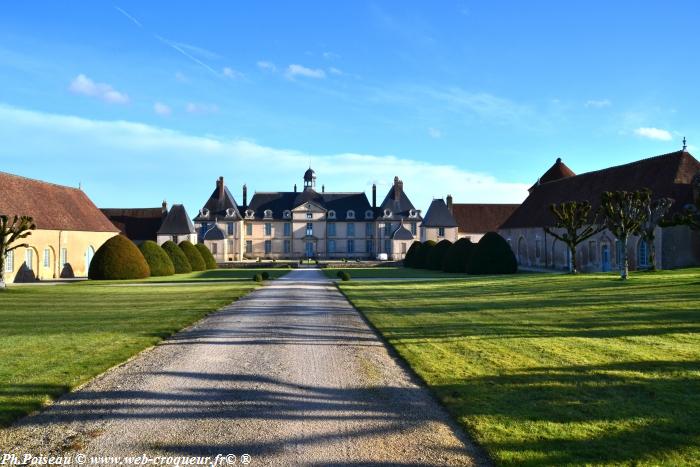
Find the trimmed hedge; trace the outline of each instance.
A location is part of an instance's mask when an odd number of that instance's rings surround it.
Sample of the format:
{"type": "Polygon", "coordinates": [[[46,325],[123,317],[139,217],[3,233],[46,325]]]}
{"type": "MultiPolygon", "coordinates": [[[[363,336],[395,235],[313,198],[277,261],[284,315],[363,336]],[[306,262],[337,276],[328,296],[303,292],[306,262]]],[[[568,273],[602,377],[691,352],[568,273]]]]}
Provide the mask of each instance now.
{"type": "Polygon", "coordinates": [[[508,243],[497,232],[487,232],[481,239],[476,246],[475,251],[468,265],[467,272],[471,274],[511,274],[517,272],[517,261],[508,243]]]}
{"type": "Polygon", "coordinates": [[[189,241],[186,240],[179,243],[178,245],[182,250],[187,258],[190,264],[193,271],[202,271],[206,270],[206,265],[204,260],[198,249],[189,241]]]}
{"type": "Polygon", "coordinates": [[[89,279],[101,280],[141,279],[149,277],[150,273],[149,265],[141,252],[132,241],[122,235],[118,235],[109,239],[98,249],[93,258],[89,268],[88,275],[89,279]]]}
{"type": "Polygon", "coordinates": [[[418,268],[427,269],[427,259],[430,251],[436,244],[436,242],[429,240],[422,243],[415,256],[414,265],[413,267],[418,268]]]}
{"type": "Polygon", "coordinates": [[[429,250],[426,260],[426,265],[428,269],[433,270],[442,270],[444,259],[453,243],[446,239],[444,239],[436,244],[434,247],[429,250]]]}
{"type": "Polygon", "coordinates": [[[175,274],[175,268],[172,261],[168,255],[155,241],[147,240],[140,245],[139,249],[143,255],[150,269],[150,276],[169,276],[175,274]]]}
{"type": "Polygon", "coordinates": [[[461,238],[451,245],[445,256],[443,264],[443,271],[450,273],[465,273],[467,270],[467,266],[475,250],[476,246],[469,238],[461,238]]]}
{"type": "Polygon", "coordinates": [[[345,271],[342,271],[339,277],[342,281],[350,281],[351,279],[351,277],[349,273],[345,271]]]}
{"type": "Polygon", "coordinates": [[[218,266],[215,259],[207,246],[201,243],[197,243],[199,244],[193,245],[197,248],[204,261],[206,270],[217,269],[218,266]]]}
{"type": "Polygon", "coordinates": [[[192,267],[186,255],[178,245],[172,241],[166,241],[162,246],[163,250],[167,253],[171,260],[174,266],[176,274],[184,273],[188,273],[192,272],[192,267]]]}
{"type": "Polygon", "coordinates": [[[421,241],[414,241],[409,248],[404,258],[404,262],[403,263],[405,267],[411,267],[411,268],[415,267],[416,258],[421,245],[421,241]]]}
{"type": "Polygon", "coordinates": [[[258,273],[253,275],[252,280],[256,282],[262,282],[263,280],[263,278],[261,274],[258,273]]]}
{"type": "Polygon", "coordinates": [[[268,280],[270,279],[270,275],[268,271],[263,271],[261,274],[263,280],[268,280]]]}

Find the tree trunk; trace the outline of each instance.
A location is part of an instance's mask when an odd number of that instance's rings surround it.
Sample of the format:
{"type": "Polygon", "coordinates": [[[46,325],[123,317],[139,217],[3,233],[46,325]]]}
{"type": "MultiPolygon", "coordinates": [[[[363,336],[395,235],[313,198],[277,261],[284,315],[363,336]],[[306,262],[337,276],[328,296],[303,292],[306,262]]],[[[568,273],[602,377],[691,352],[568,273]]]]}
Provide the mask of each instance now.
{"type": "Polygon", "coordinates": [[[628,280],[629,270],[628,260],[627,247],[627,237],[620,239],[622,249],[622,262],[623,262],[621,270],[621,280],[628,280]]]}
{"type": "Polygon", "coordinates": [[[652,236],[647,241],[647,245],[649,249],[648,253],[650,264],[650,268],[648,268],[652,271],[656,271],[656,257],[654,237],[652,236]]]}
{"type": "Polygon", "coordinates": [[[570,262],[570,272],[574,274],[577,274],[578,270],[577,271],[576,250],[576,245],[572,243],[573,244],[569,244],[570,256],[571,257],[570,262]]]}
{"type": "Polygon", "coordinates": [[[0,253],[0,290],[5,288],[4,274],[5,272],[5,254],[1,252],[0,253]]]}

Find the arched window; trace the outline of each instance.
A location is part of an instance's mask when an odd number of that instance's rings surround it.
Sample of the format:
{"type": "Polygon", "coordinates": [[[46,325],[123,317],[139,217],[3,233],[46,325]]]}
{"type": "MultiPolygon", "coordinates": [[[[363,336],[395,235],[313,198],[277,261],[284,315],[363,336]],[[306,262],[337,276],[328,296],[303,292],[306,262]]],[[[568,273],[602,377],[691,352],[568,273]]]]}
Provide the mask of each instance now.
{"type": "Polygon", "coordinates": [[[527,264],[528,260],[527,255],[527,250],[526,241],[524,237],[520,237],[518,241],[518,262],[522,265],[527,264]]]}
{"type": "Polygon", "coordinates": [[[330,210],[329,212],[328,210],[328,218],[331,219],[335,219],[336,217],[336,212],[334,210],[330,210]]]}
{"type": "Polygon", "coordinates": [[[392,211],[389,209],[385,209],[384,212],[384,217],[391,217],[392,215],[392,211]]]}
{"type": "Polygon", "coordinates": [[[355,211],[353,210],[348,210],[347,213],[347,218],[350,219],[355,219],[355,211]]]}
{"type": "Polygon", "coordinates": [[[272,218],[272,211],[268,209],[264,211],[264,217],[267,218],[272,218]]]}
{"type": "Polygon", "coordinates": [[[373,217],[373,212],[371,210],[367,210],[365,213],[365,219],[372,219],[373,217]]]}
{"type": "Polygon", "coordinates": [[[235,213],[235,210],[232,208],[228,208],[226,211],[226,216],[229,217],[234,217],[235,213]]]}
{"type": "Polygon", "coordinates": [[[650,266],[649,259],[649,250],[648,245],[646,241],[640,238],[638,245],[637,252],[637,263],[639,268],[646,268],[650,266]]]}
{"type": "Polygon", "coordinates": [[[286,220],[287,219],[291,217],[291,211],[287,210],[285,210],[283,214],[283,216],[286,220]]]}
{"type": "Polygon", "coordinates": [[[205,208],[202,208],[200,211],[201,216],[205,217],[209,217],[209,209],[205,208]]]}
{"type": "Polygon", "coordinates": [[[88,270],[89,270],[90,264],[94,256],[95,251],[93,247],[89,245],[85,253],[85,256],[86,274],[88,270]]]}
{"type": "Polygon", "coordinates": [[[247,219],[253,219],[255,214],[253,210],[249,209],[245,211],[245,214],[247,219]]]}

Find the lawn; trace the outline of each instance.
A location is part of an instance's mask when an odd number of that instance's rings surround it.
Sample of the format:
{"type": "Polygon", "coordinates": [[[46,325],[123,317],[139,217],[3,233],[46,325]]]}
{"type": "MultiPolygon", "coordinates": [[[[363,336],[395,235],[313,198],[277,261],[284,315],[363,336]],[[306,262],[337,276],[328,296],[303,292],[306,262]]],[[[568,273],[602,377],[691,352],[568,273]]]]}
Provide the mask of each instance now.
{"type": "MultiPolygon", "coordinates": [[[[244,276],[249,280],[229,283],[205,282],[193,285],[134,287],[115,287],[99,282],[74,283],[69,285],[12,287],[0,293],[0,321],[2,328],[0,335],[0,427],[17,418],[39,408],[69,390],[168,336],[242,296],[257,286],[249,278],[253,272],[246,270],[244,276]]],[[[211,271],[212,275],[218,277],[220,271],[211,271]]],[[[184,277],[175,275],[176,280],[184,277]]]]}
{"type": "Polygon", "coordinates": [[[421,282],[346,282],[339,287],[362,311],[499,465],[697,465],[700,454],[700,268],[672,272],[634,273],[626,284],[610,274],[572,276],[537,274],[421,282]]]}
{"type": "Polygon", "coordinates": [[[353,268],[344,268],[339,266],[332,268],[324,268],[323,271],[328,278],[337,279],[337,271],[347,271],[353,279],[417,279],[415,278],[425,279],[441,278],[452,279],[462,277],[466,277],[466,275],[453,274],[445,273],[441,271],[431,271],[431,270],[396,267],[353,268]]]}
{"type": "MultiPolygon", "coordinates": [[[[292,269],[282,268],[246,268],[244,269],[219,269],[172,275],[174,276],[163,276],[149,277],[138,282],[161,283],[186,282],[219,282],[242,281],[250,281],[255,274],[267,271],[271,279],[276,279],[289,272],[292,269]]],[[[130,283],[135,281],[93,281],[85,283],[95,285],[103,285],[109,283],[130,283]]]]}

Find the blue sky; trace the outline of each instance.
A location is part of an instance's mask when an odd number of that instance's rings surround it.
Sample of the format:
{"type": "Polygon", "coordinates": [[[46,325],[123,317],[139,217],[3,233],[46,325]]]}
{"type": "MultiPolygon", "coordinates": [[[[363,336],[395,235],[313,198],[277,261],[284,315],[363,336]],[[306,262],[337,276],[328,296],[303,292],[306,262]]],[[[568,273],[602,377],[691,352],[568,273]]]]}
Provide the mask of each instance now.
{"type": "Polygon", "coordinates": [[[367,191],[375,181],[382,197],[395,174],[401,177],[414,203],[425,211],[431,198],[454,194],[456,202],[520,202],[528,186],[560,156],[577,173],[680,149],[682,136],[687,136],[691,153],[700,143],[697,28],[700,6],[694,2],[578,2],[362,1],[342,2],[4,2],[0,13],[0,170],[63,184],[82,186],[99,207],[157,206],[162,199],[185,203],[192,216],[212,191],[216,177],[222,174],[240,203],[240,185],[247,183],[251,192],[292,189],[310,162],[328,191],[367,191]]]}

